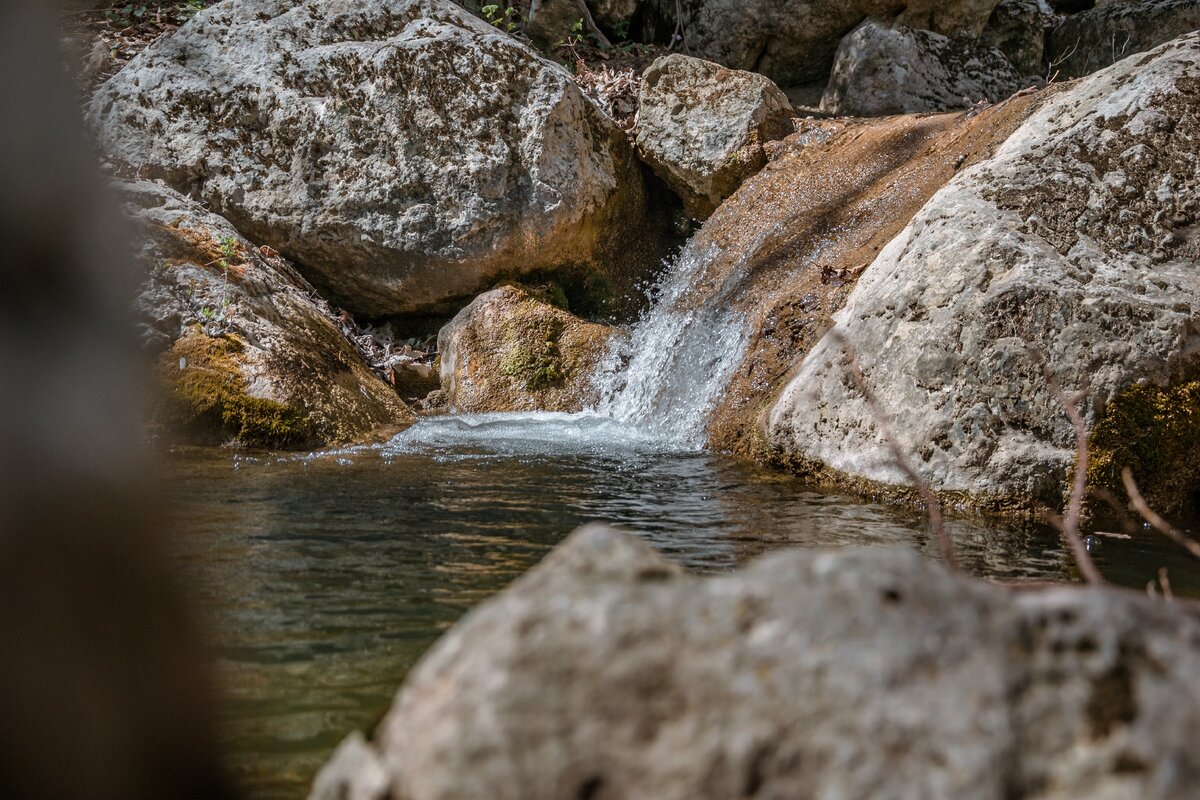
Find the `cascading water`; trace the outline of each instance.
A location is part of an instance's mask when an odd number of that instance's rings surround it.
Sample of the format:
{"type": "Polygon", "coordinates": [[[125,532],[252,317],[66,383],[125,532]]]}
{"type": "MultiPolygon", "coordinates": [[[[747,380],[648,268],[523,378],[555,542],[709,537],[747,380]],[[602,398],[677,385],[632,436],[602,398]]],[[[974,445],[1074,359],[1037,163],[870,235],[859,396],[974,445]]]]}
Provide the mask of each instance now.
{"type": "Polygon", "coordinates": [[[704,445],[707,419],[746,347],[748,332],[745,316],[724,306],[724,291],[702,301],[693,290],[703,279],[713,259],[688,247],[670,265],[651,294],[652,306],[634,327],[629,338],[616,345],[595,376],[601,399],[594,408],[575,414],[531,412],[442,416],[423,419],[391,441],[389,449],[397,452],[472,447],[510,454],[561,453],[601,453],[634,450],[700,450],[704,445]]]}

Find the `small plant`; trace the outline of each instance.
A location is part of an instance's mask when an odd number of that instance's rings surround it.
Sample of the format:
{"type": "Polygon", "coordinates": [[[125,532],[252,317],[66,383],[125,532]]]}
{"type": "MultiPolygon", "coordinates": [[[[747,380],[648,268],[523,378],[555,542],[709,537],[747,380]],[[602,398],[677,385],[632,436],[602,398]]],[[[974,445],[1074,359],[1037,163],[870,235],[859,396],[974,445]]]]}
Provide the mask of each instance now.
{"type": "Polygon", "coordinates": [[[187,0],[187,2],[178,8],[178,15],[184,19],[191,18],[201,11],[205,10],[210,4],[209,0],[187,0]]]}
{"type": "Polygon", "coordinates": [[[480,10],[486,21],[499,29],[511,34],[517,31],[520,27],[520,15],[513,6],[507,6],[501,12],[501,6],[497,4],[488,4],[482,6],[480,10]]]}
{"type": "Polygon", "coordinates": [[[121,27],[129,27],[134,24],[141,21],[145,16],[150,7],[143,3],[136,4],[132,2],[125,5],[109,9],[105,15],[110,22],[121,27]]]}

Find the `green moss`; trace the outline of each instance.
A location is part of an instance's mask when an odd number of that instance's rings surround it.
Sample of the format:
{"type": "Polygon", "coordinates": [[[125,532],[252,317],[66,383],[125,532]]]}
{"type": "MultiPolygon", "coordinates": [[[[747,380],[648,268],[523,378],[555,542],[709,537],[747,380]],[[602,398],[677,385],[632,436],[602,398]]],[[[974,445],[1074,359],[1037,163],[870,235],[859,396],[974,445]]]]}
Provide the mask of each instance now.
{"type": "Polygon", "coordinates": [[[508,351],[501,363],[501,371],[504,375],[522,380],[529,391],[538,391],[562,384],[566,376],[558,341],[564,329],[564,322],[556,316],[546,313],[544,308],[537,300],[521,302],[514,319],[505,324],[503,331],[508,351]]]}
{"type": "Polygon", "coordinates": [[[1200,479],[1200,380],[1165,388],[1137,385],[1129,387],[1110,403],[1092,433],[1090,443],[1089,485],[1094,488],[1103,488],[1124,497],[1120,472],[1128,466],[1148,501],[1161,512],[1172,514],[1195,511],[1195,492],[1200,479]]]}
{"type": "Polygon", "coordinates": [[[266,399],[252,397],[246,394],[246,385],[239,369],[237,356],[243,351],[243,343],[233,336],[210,337],[197,329],[176,342],[172,349],[164,355],[159,371],[168,390],[164,411],[169,423],[208,441],[234,438],[248,446],[279,447],[301,446],[309,440],[307,415],[301,410],[266,399]]]}

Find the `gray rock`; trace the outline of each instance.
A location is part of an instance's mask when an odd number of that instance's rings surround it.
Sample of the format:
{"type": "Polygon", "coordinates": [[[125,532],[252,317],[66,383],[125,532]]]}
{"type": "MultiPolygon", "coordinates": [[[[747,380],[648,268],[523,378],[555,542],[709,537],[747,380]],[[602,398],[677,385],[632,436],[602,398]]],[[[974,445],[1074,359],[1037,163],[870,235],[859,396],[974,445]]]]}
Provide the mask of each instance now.
{"type": "MultiPolygon", "coordinates": [[[[753,71],[766,75],[782,87],[791,87],[826,80],[840,39],[870,16],[942,33],[978,36],[999,0],[682,0],[682,22],[688,53],[733,68],[753,71]]],[[[653,6],[660,16],[673,21],[676,17],[676,0],[654,0],[653,6]]]]}
{"type": "Polygon", "coordinates": [[[1149,50],[1180,35],[1200,29],[1200,3],[1196,0],[1111,0],[1097,4],[1095,8],[1070,16],[1051,32],[1047,53],[1055,71],[1065,78],[1078,77],[1092,73],[1128,56],[1149,50]]]}
{"type": "MultiPolygon", "coordinates": [[[[532,0],[525,30],[534,40],[544,44],[553,45],[564,41],[572,35],[585,36],[587,32],[586,23],[581,30],[574,29],[577,23],[583,22],[583,15],[577,0],[532,0]]],[[[586,5],[595,23],[603,30],[607,31],[615,43],[622,38],[616,34],[628,34],[628,27],[640,4],[640,0],[588,0],[586,5]]]]}
{"type": "Polygon", "coordinates": [[[414,421],[414,416],[392,389],[373,373],[335,321],[334,313],[287,261],[268,248],[256,248],[223,219],[170,189],[146,181],[117,186],[136,223],[139,262],[144,278],[136,300],[144,343],[159,356],[158,375],[167,399],[161,418],[198,441],[220,443],[232,438],[253,446],[307,447],[360,439],[378,428],[414,421]]]}
{"type": "Polygon", "coordinates": [[[821,105],[823,111],[840,115],[873,116],[968,108],[980,100],[995,101],[1005,98],[1026,84],[1004,53],[975,39],[960,37],[952,38],[928,31],[886,26],[874,21],[866,21],[842,40],[821,105]]]}
{"type": "Polygon", "coordinates": [[[984,43],[1004,53],[1020,75],[1044,75],[1043,59],[1046,37],[1046,29],[1056,18],[1051,8],[1046,4],[1046,0],[1000,0],[981,38],[984,43]]]}
{"type": "MultiPolygon", "coordinates": [[[[936,489],[1025,506],[1057,501],[1075,453],[1072,429],[1042,374],[1048,364],[1069,393],[1087,386],[1097,407],[1103,407],[1133,383],[1167,387],[1200,369],[1200,150],[1200,35],[1189,35],[1142,57],[1126,60],[1052,97],[987,160],[961,172],[933,198],[867,268],[843,309],[835,315],[835,331],[858,348],[870,387],[894,418],[896,431],[919,471],[936,489]]],[[[837,475],[891,486],[905,481],[889,457],[871,412],[849,377],[837,338],[830,333],[808,354],[770,413],[766,434],[802,471],[832,469],[837,475]]],[[[1089,423],[1096,417],[1090,405],[1085,408],[1089,423]]]]}
{"type": "Polygon", "coordinates": [[[198,14],[172,36],[159,39],[99,90],[90,107],[99,145],[109,156],[209,203],[246,235],[281,251],[336,303],[368,317],[449,309],[502,276],[569,267],[604,276],[620,288],[659,260],[650,238],[641,171],[623,134],[572,82],[567,72],[447,0],[248,0],[222,3],[198,14]]]}
{"type": "Polygon", "coordinates": [[[762,145],[791,133],[792,108],[785,94],[768,79],[758,74],[724,68],[717,64],[673,53],[656,60],[643,74],[636,141],[638,154],[683,200],[690,215],[704,219],[747,178],[767,163],[762,145]]]}
{"type": "MultiPolygon", "coordinates": [[[[910,552],[884,549],[798,550],[770,555],[734,574],[702,578],[686,574],[634,537],[595,525],[578,531],[525,576],[466,616],[413,669],[376,734],[374,763],[386,764],[392,796],[414,800],[550,800],[589,797],[724,800],[735,797],[949,800],[1188,799],[1200,785],[1200,758],[1192,744],[1200,733],[1200,697],[1193,678],[1200,667],[1200,625],[1193,610],[1126,592],[1068,588],[1019,593],[956,576],[910,552]]],[[[357,781],[338,758],[318,778],[322,785],[357,781]]]]}
{"type": "Polygon", "coordinates": [[[597,398],[592,376],[598,363],[608,354],[613,335],[619,335],[619,328],[585,321],[524,288],[510,285],[492,290],[477,297],[439,332],[440,379],[449,402],[460,412],[472,413],[539,410],[577,413],[597,398]]]}

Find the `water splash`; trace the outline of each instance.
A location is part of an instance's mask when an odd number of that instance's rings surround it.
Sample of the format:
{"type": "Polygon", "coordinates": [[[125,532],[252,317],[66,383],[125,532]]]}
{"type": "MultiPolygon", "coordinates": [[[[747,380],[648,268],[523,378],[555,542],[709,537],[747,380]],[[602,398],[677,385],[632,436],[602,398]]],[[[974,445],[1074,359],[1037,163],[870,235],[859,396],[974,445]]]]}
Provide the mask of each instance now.
{"type": "Polygon", "coordinates": [[[386,448],[392,452],[455,452],[469,457],[474,451],[518,455],[580,453],[602,455],[629,452],[696,451],[704,448],[708,418],[748,344],[749,328],[744,314],[731,310],[725,302],[730,286],[710,293],[699,291],[715,258],[688,248],[669,264],[662,280],[650,291],[651,306],[626,339],[617,340],[595,376],[600,399],[594,408],[575,414],[536,412],[442,416],[423,419],[393,439],[386,448]]]}

